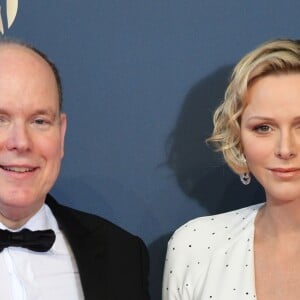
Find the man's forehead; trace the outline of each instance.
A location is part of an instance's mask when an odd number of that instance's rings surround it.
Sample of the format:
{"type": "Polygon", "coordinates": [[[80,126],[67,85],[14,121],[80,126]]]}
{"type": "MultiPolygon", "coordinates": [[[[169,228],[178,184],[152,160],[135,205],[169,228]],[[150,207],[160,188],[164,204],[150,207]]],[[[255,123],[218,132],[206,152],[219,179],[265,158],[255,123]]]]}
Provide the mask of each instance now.
{"type": "Polygon", "coordinates": [[[15,79],[13,78],[23,77],[26,81],[26,78],[30,80],[31,76],[37,77],[41,80],[49,79],[54,82],[56,81],[55,76],[52,69],[46,60],[41,56],[33,50],[25,46],[17,44],[0,44],[0,77],[8,79],[10,78],[15,79]]]}
{"type": "Polygon", "coordinates": [[[22,58],[23,59],[29,59],[38,61],[47,64],[47,62],[37,53],[33,50],[29,48],[24,45],[13,43],[0,43],[0,59],[9,59],[17,61],[18,60],[22,58]]]}
{"type": "Polygon", "coordinates": [[[61,82],[58,70],[54,63],[53,64],[44,53],[33,47],[29,45],[13,41],[7,40],[0,40],[0,76],[4,76],[7,79],[4,80],[9,80],[19,76],[19,75],[23,78],[30,78],[30,76],[39,77],[41,81],[47,82],[52,85],[54,82],[56,91],[58,96],[59,107],[61,111],[62,105],[62,91],[61,82]],[[51,83],[47,80],[50,79],[51,83]]]}
{"type": "Polygon", "coordinates": [[[18,93],[20,89],[24,91],[23,94],[29,91],[38,95],[44,91],[46,91],[55,97],[59,104],[59,98],[55,76],[49,64],[39,54],[24,46],[16,44],[6,44],[2,45],[0,42],[0,84],[2,87],[2,93],[7,93],[11,95],[18,93]]]}

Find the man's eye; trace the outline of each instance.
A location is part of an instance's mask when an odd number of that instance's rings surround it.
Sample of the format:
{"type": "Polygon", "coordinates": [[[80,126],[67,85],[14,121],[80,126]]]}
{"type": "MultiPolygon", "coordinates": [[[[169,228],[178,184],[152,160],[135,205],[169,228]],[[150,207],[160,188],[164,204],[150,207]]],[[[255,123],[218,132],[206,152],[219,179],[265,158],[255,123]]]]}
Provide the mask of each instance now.
{"type": "Polygon", "coordinates": [[[4,116],[0,116],[0,124],[1,126],[6,125],[10,122],[9,121],[8,117],[4,116]]]}
{"type": "Polygon", "coordinates": [[[41,125],[45,124],[46,123],[45,120],[41,119],[36,119],[35,122],[36,124],[41,125]]]}
{"type": "Polygon", "coordinates": [[[33,123],[34,125],[40,127],[44,127],[42,128],[49,126],[50,124],[51,123],[47,120],[42,118],[36,118],[38,119],[34,119],[33,123]]]}

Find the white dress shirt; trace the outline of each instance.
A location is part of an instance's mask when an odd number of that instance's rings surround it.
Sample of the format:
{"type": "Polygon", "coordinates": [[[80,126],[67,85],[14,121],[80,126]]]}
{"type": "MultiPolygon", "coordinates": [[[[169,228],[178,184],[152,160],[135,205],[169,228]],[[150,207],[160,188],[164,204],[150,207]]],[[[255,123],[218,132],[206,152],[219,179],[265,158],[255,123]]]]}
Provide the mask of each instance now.
{"type": "MultiPolygon", "coordinates": [[[[80,300],[84,299],[81,283],[77,266],[73,253],[66,239],[60,229],[54,216],[49,207],[45,204],[27,223],[16,231],[26,228],[33,230],[38,230],[53,229],[56,235],[56,239],[54,244],[48,252],[36,252],[20,247],[9,247],[0,252],[0,291],[1,299],[10,300],[80,300]]],[[[7,229],[4,225],[0,223],[0,229],[7,229]]]]}
{"type": "Polygon", "coordinates": [[[254,257],[253,245],[254,239],[254,224],[257,213],[262,204],[258,204],[245,208],[213,216],[200,217],[189,222],[184,225],[177,230],[169,242],[165,265],[163,285],[163,300],[245,300],[256,299],[255,282],[254,257]]]}

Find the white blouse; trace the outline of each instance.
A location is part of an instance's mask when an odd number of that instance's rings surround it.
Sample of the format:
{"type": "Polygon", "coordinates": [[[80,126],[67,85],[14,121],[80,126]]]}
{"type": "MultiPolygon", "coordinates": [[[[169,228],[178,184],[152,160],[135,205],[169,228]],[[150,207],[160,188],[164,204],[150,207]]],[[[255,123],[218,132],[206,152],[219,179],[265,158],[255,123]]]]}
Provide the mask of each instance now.
{"type": "Polygon", "coordinates": [[[197,218],[180,227],[173,235],[168,244],[168,248],[165,265],[163,283],[163,300],[241,300],[256,299],[255,288],[254,263],[254,253],[253,249],[254,233],[254,224],[255,218],[259,209],[263,204],[257,204],[245,208],[217,215],[197,218]]]}

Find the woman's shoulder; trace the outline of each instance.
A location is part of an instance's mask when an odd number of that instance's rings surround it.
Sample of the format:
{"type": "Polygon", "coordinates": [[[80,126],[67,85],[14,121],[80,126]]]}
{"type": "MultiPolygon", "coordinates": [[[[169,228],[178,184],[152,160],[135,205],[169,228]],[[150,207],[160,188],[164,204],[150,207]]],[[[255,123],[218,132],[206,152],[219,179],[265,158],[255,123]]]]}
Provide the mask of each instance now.
{"type": "Polygon", "coordinates": [[[180,227],[175,231],[168,244],[186,244],[190,248],[194,246],[201,247],[208,247],[205,242],[205,241],[216,244],[221,243],[223,246],[225,241],[231,241],[242,231],[246,229],[253,224],[257,211],[263,204],[257,204],[236,210],[214,215],[199,217],[195,219],[191,220],[180,227]]]}

